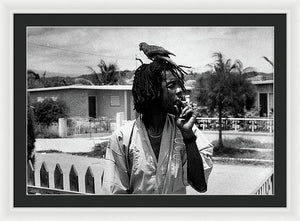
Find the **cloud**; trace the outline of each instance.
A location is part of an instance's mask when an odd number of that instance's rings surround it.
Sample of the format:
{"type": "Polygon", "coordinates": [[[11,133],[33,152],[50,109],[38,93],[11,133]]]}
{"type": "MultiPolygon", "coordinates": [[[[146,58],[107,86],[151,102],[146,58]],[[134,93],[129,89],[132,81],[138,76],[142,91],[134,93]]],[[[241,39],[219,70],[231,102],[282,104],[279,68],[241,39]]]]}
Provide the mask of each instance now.
{"type": "Polygon", "coordinates": [[[145,63],[149,62],[145,55],[138,49],[138,44],[143,41],[148,43],[162,46],[176,54],[177,56],[173,58],[175,62],[196,67],[204,67],[207,63],[211,63],[213,60],[211,56],[213,52],[220,51],[230,58],[237,58],[243,61],[245,65],[259,65],[258,69],[265,68],[257,59],[263,55],[273,59],[273,54],[274,34],[272,28],[268,27],[163,27],[56,27],[46,27],[36,28],[28,28],[28,42],[34,43],[28,45],[28,65],[48,67],[52,69],[56,68],[63,72],[76,73],[82,73],[87,65],[95,67],[101,58],[108,62],[116,62],[121,69],[134,69],[138,66],[135,60],[135,56],[140,57],[145,63]],[[32,44],[36,44],[45,45],[46,47],[38,46],[32,44]]]}

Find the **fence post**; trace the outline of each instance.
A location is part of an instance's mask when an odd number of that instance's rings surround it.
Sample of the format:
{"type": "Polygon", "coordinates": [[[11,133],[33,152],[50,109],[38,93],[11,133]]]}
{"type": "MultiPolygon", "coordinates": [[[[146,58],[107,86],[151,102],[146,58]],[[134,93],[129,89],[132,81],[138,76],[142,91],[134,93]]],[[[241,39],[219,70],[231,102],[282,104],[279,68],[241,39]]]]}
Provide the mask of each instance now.
{"type": "Polygon", "coordinates": [[[45,187],[49,188],[49,172],[46,166],[45,162],[43,162],[41,166],[40,173],[40,179],[41,187],[45,187]]]}
{"type": "Polygon", "coordinates": [[[236,132],[237,130],[237,121],[234,121],[234,128],[236,132]]]}
{"type": "Polygon", "coordinates": [[[67,137],[67,118],[59,118],[58,121],[58,133],[59,137],[67,137]]]}
{"type": "Polygon", "coordinates": [[[254,120],[252,120],[252,132],[254,132],[254,128],[255,124],[254,126],[254,120]]]}
{"type": "Polygon", "coordinates": [[[117,129],[122,126],[122,124],[124,120],[124,112],[118,112],[116,115],[116,127],[117,129]]]}
{"type": "Polygon", "coordinates": [[[63,189],[61,190],[65,189],[63,187],[63,173],[61,168],[59,164],[57,163],[55,168],[54,175],[54,185],[56,189],[63,189]]]}

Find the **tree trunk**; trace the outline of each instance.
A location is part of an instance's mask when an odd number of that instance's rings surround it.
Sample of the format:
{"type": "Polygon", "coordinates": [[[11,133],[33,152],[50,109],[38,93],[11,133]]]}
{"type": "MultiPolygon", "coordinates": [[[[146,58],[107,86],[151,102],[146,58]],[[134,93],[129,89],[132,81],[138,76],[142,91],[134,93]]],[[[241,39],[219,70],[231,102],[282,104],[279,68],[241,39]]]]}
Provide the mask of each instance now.
{"type": "Polygon", "coordinates": [[[222,135],[222,112],[220,107],[218,113],[219,111],[219,137],[218,144],[218,148],[223,148],[222,135]]]}

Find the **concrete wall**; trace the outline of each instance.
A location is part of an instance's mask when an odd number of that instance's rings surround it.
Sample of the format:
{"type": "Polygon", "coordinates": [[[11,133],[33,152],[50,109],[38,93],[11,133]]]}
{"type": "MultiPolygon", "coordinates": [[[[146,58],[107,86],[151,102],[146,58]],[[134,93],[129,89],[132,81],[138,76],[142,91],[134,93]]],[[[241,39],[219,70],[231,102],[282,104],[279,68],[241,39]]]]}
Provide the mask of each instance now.
{"type": "Polygon", "coordinates": [[[48,91],[30,92],[30,100],[32,103],[38,101],[38,97],[45,98],[50,98],[52,97],[57,98],[66,102],[66,103],[69,108],[69,116],[72,117],[88,117],[88,94],[89,94],[87,90],[76,90],[71,89],[67,90],[62,90],[48,91]]]}
{"type": "Polygon", "coordinates": [[[257,84],[256,86],[255,84],[257,91],[257,92],[262,93],[273,93],[273,84],[257,84]]]}
{"type": "Polygon", "coordinates": [[[98,90],[97,93],[97,117],[101,117],[105,116],[115,121],[116,119],[116,113],[119,112],[125,112],[124,93],[124,91],[120,90],[121,91],[103,90],[98,90]],[[112,106],[111,103],[111,96],[119,96],[120,105],[118,106],[112,106]]]}

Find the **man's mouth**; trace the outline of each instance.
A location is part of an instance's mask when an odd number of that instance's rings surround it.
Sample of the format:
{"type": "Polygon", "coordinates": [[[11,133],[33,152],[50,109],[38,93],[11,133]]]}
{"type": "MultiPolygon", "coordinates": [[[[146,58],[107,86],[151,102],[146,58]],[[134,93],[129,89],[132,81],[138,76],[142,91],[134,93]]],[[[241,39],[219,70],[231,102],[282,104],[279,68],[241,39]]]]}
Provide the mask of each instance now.
{"type": "Polygon", "coordinates": [[[185,106],[185,105],[182,101],[181,99],[177,98],[174,103],[175,116],[179,116],[182,111],[182,110],[185,106]]]}

